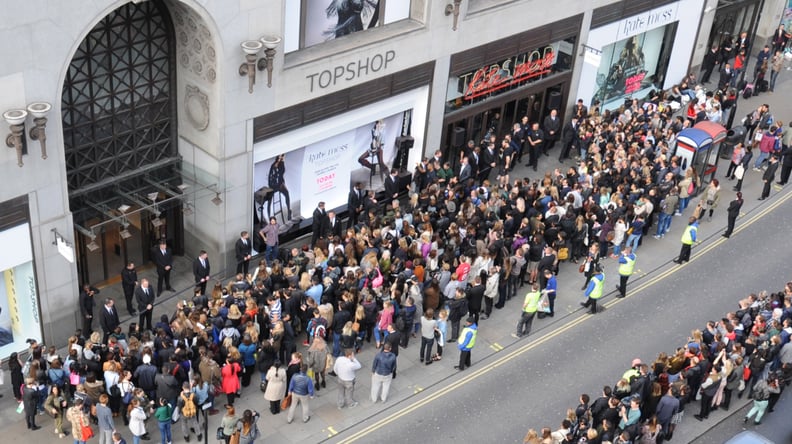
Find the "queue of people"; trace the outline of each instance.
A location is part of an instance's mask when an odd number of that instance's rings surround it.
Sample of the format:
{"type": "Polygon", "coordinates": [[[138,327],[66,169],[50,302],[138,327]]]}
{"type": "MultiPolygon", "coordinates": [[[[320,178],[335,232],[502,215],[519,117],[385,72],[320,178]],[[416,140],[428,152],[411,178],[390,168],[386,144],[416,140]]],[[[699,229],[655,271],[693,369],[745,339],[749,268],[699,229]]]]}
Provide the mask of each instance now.
{"type": "Polygon", "coordinates": [[[746,396],[754,401],[742,422],[760,425],[765,414],[771,412],[785,388],[792,383],[792,282],[788,282],[780,292],[751,294],[737,302],[735,309],[727,313],[719,321],[707,321],[703,329],[694,329],[684,343],[671,352],[660,352],[650,365],[637,357],[613,385],[605,385],[596,400],[586,394],[580,395],[577,406],[568,410],[558,429],[547,427],[529,430],[523,442],[533,444],[587,443],[658,444],[671,440],[685,413],[699,421],[707,421],[711,412],[719,409],[730,410],[734,398],[746,396]]]}

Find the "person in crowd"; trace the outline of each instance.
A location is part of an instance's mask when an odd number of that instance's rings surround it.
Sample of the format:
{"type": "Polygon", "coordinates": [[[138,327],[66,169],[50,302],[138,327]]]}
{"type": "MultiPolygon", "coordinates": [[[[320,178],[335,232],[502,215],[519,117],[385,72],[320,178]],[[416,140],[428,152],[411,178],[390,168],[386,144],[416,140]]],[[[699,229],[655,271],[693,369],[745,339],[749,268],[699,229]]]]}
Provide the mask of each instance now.
{"type": "Polygon", "coordinates": [[[381,399],[383,403],[387,401],[391,383],[396,376],[397,364],[397,357],[392,351],[392,344],[387,342],[383,346],[382,351],[378,352],[373,361],[372,368],[371,394],[370,398],[373,404],[381,399]]]}
{"type": "MultiPolygon", "coordinates": [[[[66,418],[70,423],[72,436],[74,439],[75,444],[85,444],[88,438],[83,435],[83,427],[90,426],[88,414],[83,411],[84,402],[83,399],[76,398],[72,407],[69,407],[66,413],[66,418]]],[[[139,444],[138,440],[135,444],[139,444]]]]}
{"type": "Polygon", "coordinates": [[[173,255],[171,250],[167,245],[166,239],[162,238],[157,245],[152,251],[151,257],[156,266],[158,280],[157,281],[157,291],[156,295],[161,295],[163,291],[163,283],[166,290],[172,292],[176,290],[171,287],[170,281],[170,277],[173,265],[173,255]]]}
{"type": "Polygon", "coordinates": [[[698,226],[699,228],[698,220],[695,216],[691,216],[688,221],[688,225],[683,232],[681,240],[682,246],[678,257],[673,262],[680,264],[690,261],[690,255],[693,244],[697,242],[698,226]]]}
{"type": "Polygon", "coordinates": [[[618,260],[619,266],[618,271],[620,278],[620,282],[616,286],[618,293],[617,297],[623,298],[626,297],[627,283],[633,272],[637,258],[633,252],[631,247],[627,246],[622,252],[618,260]]]}
{"type": "Polygon", "coordinates": [[[727,210],[727,227],[726,231],[722,235],[724,238],[729,238],[733,232],[737,217],[738,217],[744,201],[741,192],[737,192],[735,199],[731,201],[727,210]]]}
{"type": "Polygon", "coordinates": [[[584,295],[587,301],[579,303],[582,307],[586,308],[590,307],[590,314],[597,314],[597,301],[603,296],[604,281],[605,277],[601,267],[597,266],[594,273],[585,290],[584,295]]]}
{"type": "Polygon", "coordinates": [[[362,366],[356,358],[352,348],[344,348],[344,355],[336,359],[334,365],[333,369],[337,376],[338,382],[337,406],[339,410],[345,407],[351,408],[357,406],[358,402],[354,400],[354,390],[356,377],[356,373],[362,366]]]}
{"type": "MultiPolygon", "coordinates": [[[[530,291],[525,296],[521,310],[521,316],[519,321],[518,321],[516,333],[513,333],[511,336],[518,339],[528,335],[530,332],[533,320],[539,308],[541,294],[538,283],[533,283],[530,291]]],[[[462,367],[462,359],[460,356],[460,367],[462,367]]]]}
{"type": "Polygon", "coordinates": [[[287,423],[291,424],[294,418],[294,415],[297,405],[300,404],[302,409],[302,420],[305,424],[311,419],[309,400],[314,397],[314,389],[313,380],[306,375],[307,369],[307,365],[301,363],[300,371],[292,377],[288,387],[288,392],[292,397],[292,401],[287,414],[287,423]]]}
{"type": "Polygon", "coordinates": [[[465,328],[460,333],[458,340],[458,347],[460,351],[459,364],[453,368],[461,371],[471,366],[471,352],[475,345],[477,334],[477,326],[475,323],[475,318],[471,316],[467,318],[465,328]]]}

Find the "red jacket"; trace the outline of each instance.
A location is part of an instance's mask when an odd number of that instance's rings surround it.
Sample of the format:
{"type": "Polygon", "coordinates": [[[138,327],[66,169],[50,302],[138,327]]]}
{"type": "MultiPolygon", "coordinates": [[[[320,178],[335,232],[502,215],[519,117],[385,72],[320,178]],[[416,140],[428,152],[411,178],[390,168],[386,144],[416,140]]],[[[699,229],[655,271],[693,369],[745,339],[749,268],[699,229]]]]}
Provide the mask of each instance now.
{"type": "Polygon", "coordinates": [[[238,375],[241,370],[240,364],[232,362],[222,367],[221,372],[222,380],[221,385],[223,393],[227,394],[232,393],[236,393],[240,388],[240,381],[238,375]]]}

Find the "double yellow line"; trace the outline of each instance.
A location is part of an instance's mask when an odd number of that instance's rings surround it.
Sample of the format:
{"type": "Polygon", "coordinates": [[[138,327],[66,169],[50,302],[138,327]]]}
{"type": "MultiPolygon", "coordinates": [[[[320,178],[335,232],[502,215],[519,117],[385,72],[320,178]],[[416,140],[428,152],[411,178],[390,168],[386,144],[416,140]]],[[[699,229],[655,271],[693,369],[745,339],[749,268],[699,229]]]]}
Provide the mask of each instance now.
{"type": "MultiPolygon", "coordinates": [[[[570,330],[590,318],[591,314],[585,313],[557,329],[520,346],[494,362],[485,365],[453,382],[422,399],[416,401],[399,411],[375,422],[356,432],[340,441],[340,443],[352,443],[357,441],[374,431],[434,401],[456,389],[463,386],[490,371],[504,365],[518,356],[570,330]]],[[[785,203],[792,197],[792,193],[788,192],[785,195],[752,216],[734,231],[733,235],[737,234],[746,229],[761,218],[785,203]]],[[[632,297],[674,273],[688,264],[673,266],[632,289],[628,298],[632,297]]],[[[715,241],[698,250],[688,263],[698,259],[727,240],[718,233],[715,241]]],[[[604,305],[607,307],[611,307],[624,301],[624,299],[614,299],[604,305]]]]}

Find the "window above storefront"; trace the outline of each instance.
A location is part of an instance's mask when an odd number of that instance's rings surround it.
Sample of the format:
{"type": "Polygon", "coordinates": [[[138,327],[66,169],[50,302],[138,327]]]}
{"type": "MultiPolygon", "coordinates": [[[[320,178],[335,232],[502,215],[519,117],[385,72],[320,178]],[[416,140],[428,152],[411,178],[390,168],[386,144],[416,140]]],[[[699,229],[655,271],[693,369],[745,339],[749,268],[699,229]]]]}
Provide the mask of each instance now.
{"type": "Polygon", "coordinates": [[[421,20],[424,8],[420,5],[424,1],[414,0],[285,0],[285,24],[284,47],[287,54],[335,41],[349,40],[349,36],[364,31],[370,32],[412,19],[421,20]]]}

